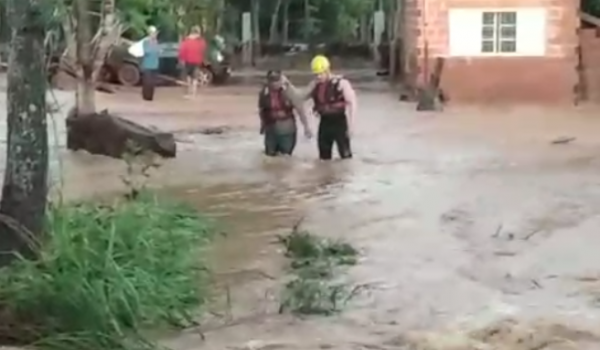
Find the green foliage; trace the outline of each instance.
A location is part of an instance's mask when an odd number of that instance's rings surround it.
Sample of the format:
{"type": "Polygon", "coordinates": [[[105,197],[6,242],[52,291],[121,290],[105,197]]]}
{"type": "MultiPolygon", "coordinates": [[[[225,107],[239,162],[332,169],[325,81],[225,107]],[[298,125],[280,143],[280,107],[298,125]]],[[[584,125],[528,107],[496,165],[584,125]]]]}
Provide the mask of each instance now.
{"type": "Polygon", "coordinates": [[[119,350],[151,349],[157,347],[140,334],[146,328],[173,326],[186,326],[194,323],[192,314],[207,301],[207,272],[203,267],[201,257],[202,249],[211,237],[211,226],[192,209],[179,204],[159,199],[147,193],[143,193],[134,200],[121,201],[109,206],[90,203],[50,207],[48,220],[49,238],[43,245],[39,261],[21,260],[0,272],[0,305],[1,337],[11,339],[17,343],[59,350],[102,349],[119,350]]]}
{"type": "Polygon", "coordinates": [[[296,277],[285,285],[285,290],[281,307],[281,311],[289,310],[295,314],[302,315],[320,315],[327,316],[332,315],[340,311],[343,307],[356,293],[358,289],[344,283],[333,283],[327,280],[311,278],[296,277]]]}
{"type": "MultiPolygon", "coordinates": [[[[210,35],[215,34],[238,38],[241,32],[240,13],[250,10],[250,0],[116,0],[117,13],[122,21],[128,28],[126,36],[132,39],[138,39],[144,36],[148,25],[156,25],[166,37],[162,40],[176,40],[179,35],[186,32],[194,25],[201,25],[210,35]]],[[[289,33],[292,38],[303,38],[306,31],[310,38],[318,41],[329,40],[349,40],[355,37],[357,26],[363,16],[370,16],[379,3],[388,9],[394,0],[309,0],[309,19],[307,24],[305,17],[305,0],[288,0],[289,33]]],[[[72,0],[48,0],[43,2],[43,11],[50,28],[55,28],[61,24],[72,6],[72,0]]],[[[274,0],[270,2],[261,2],[259,17],[259,26],[264,37],[268,34],[275,3],[274,0]]],[[[94,20],[98,19],[103,0],[89,0],[94,13],[94,20]]],[[[587,0],[588,7],[598,8],[598,0],[587,0]]],[[[282,16],[280,12],[278,28],[283,27],[282,16]]],[[[6,0],[0,0],[0,9],[5,6],[6,0]]]]}
{"type": "Polygon", "coordinates": [[[295,228],[290,235],[284,237],[280,237],[280,242],[286,249],[286,257],[292,259],[292,268],[301,268],[313,264],[331,261],[337,265],[355,265],[358,254],[357,250],[349,244],[344,242],[321,239],[305,231],[295,228]]]}
{"type": "Polygon", "coordinates": [[[600,0],[581,0],[581,10],[587,13],[591,14],[595,16],[600,16],[600,0]]]}
{"type": "Polygon", "coordinates": [[[335,274],[340,266],[356,264],[358,251],[347,243],[319,238],[305,231],[301,231],[296,226],[290,235],[280,238],[280,242],[286,249],[286,255],[291,261],[290,266],[294,276],[285,286],[282,297],[280,311],[290,311],[296,314],[309,314],[330,315],[339,311],[346,302],[357,293],[359,289],[346,283],[335,281],[335,274]]]}
{"type": "MultiPolygon", "coordinates": [[[[117,6],[122,17],[131,28],[129,35],[135,38],[143,36],[145,27],[150,24],[156,25],[163,30],[174,31],[182,33],[194,25],[202,25],[205,30],[212,34],[216,29],[219,18],[224,25],[219,34],[227,36],[239,36],[241,31],[240,17],[242,12],[250,10],[250,1],[238,0],[118,0],[117,6]]],[[[311,37],[321,37],[334,38],[341,40],[352,38],[356,32],[356,27],[362,16],[371,14],[378,4],[378,0],[312,0],[308,1],[310,18],[308,23],[305,22],[305,0],[284,0],[289,2],[290,31],[294,37],[301,37],[307,29],[311,37]]],[[[261,33],[267,35],[276,1],[261,3],[259,17],[261,33]]],[[[393,0],[381,0],[384,5],[393,0]]],[[[279,28],[282,24],[280,15],[279,22],[279,28]]]]}
{"type": "Polygon", "coordinates": [[[195,25],[201,25],[205,28],[210,27],[215,23],[209,23],[212,19],[218,16],[220,10],[224,4],[224,0],[120,0],[116,2],[119,13],[123,20],[130,28],[129,35],[134,38],[138,38],[145,35],[145,30],[148,25],[154,25],[158,27],[162,33],[169,33],[167,40],[176,40],[178,34],[186,32],[190,28],[195,25]]]}
{"type": "Polygon", "coordinates": [[[371,14],[375,9],[376,1],[372,0],[319,0],[317,3],[317,15],[321,20],[317,29],[323,35],[341,40],[347,40],[352,38],[355,33],[359,20],[366,14],[371,14]]]}

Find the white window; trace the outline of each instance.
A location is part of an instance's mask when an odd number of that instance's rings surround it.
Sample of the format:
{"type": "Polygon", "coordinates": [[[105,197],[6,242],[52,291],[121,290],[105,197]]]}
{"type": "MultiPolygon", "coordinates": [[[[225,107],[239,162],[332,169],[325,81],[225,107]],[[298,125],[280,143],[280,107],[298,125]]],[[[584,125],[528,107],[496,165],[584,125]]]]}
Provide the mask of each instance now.
{"type": "Polygon", "coordinates": [[[545,54],[547,41],[546,30],[546,11],[542,8],[521,8],[517,9],[449,9],[449,56],[541,56],[545,54]]]}
{"type": "Polygon", "coordinates": [[[508,11],[506,12],[483,12],[481,16],[481,53],[515,53],[517,49],[516,41],[517,41],[517,11],[508,11]]]}

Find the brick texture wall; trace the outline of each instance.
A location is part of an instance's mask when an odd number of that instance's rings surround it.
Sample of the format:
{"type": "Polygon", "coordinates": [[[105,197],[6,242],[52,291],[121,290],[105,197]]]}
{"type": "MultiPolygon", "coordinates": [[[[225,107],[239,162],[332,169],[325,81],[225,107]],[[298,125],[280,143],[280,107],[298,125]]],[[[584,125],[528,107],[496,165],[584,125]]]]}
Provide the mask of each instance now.
{"type": "Polygon", "coordinates": [[[499,103],[510,102],[574,103],[575,97],[575,88],[578,82],[578,75],[577,71],[578,59],[577,49],[579,44],[577,29],[579,25],[578,13],[579,7],[576,0],[408,0],[406,10],[406,35],[408,71],[412,71],[413,83],[419,85],[424,83],[426,74],[432,72],[433,64],[425,64],[426,53],[431,61],[437,57],[445,57],[445,65],[442,77],[442,87],[451,102],[499,103]],[[448,57],[448,10],[452,8],[505,8],[529,7],[545,7],[548,13],[547,34],[547,54],[543,57],[478,57],[466,58],[448,57]]]}

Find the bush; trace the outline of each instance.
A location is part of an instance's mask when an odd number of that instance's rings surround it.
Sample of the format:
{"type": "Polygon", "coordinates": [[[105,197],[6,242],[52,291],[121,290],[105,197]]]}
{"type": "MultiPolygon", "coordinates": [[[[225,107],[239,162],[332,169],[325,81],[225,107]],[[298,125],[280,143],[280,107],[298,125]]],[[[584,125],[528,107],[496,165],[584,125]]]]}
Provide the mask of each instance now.
{"type": "Polygon", "coordinates": [[[279,238],[279,242],[285,247],[285,254],[290,260],[290,267],[294,277],[284,285],[279,312],[290,311],[295,314],[312,315],[330,315],[337,312],[359,291],[360,287],[354,287],[346,283],[336,281],[336,274],[338,267],[354,265],[357,261],[358,251],[348,243],[324,239],[302,230],[296,225],[290,234],[279,238]]]}
{"type": "Polygon", "coordinates": [[[201,251],[210,238],[211,226],[191,208],[163,200],[149,194],[143,194],[134,200],[118,202],[110,206],[88,203],[50,207],[48,218],[49,233],[38,261],[20,260],[0,272],[0,336],[15,343],[65,350],[74,349],[146,349],[156,347],[139,333],[144,329],[158,327],[191,325],[193,315],[206,301],[207,274],[201,259],[201,251]]]}

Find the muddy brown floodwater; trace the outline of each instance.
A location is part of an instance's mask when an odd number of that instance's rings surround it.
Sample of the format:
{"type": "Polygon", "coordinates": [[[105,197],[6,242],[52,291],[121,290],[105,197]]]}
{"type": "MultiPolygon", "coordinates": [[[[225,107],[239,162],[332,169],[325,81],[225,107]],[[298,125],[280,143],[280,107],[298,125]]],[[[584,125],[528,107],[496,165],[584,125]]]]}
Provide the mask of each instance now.
{"type": "MultiPolygon", "coordinates": [[[[206,341],[202,341],[196,332],[188,331],[165,342],[177,350],[208,349],[454,349],[532,350],[537,349],[600,349],[600,253],[600,140],[600,121],[591,109],[552,110],[524,107],[505,109],[451,108],[443,113],[416,113],[410,105],[399,103],[389,94],[361,92],[353,161],[317,163],[314,141],[302,141],[292,159],[265,160],[260,154],[261,142],[257,132],[254,94],[247,91],[233,93],[222,90],[202,96],[202,101],[174,103],[161,101],[129,107],[119,100],[104,97],[103,104],[133,117],[172,130],[192,129],[206,125],[230,127],[222,135],[180,134],[182,154],[175,160],[165,162],[152,178],[152,185],[161,187],[220,219],[229,235],[218,240],[212,259],[220,287],[229,294],[228,308],[217,302],[213,318],[205,323],[206,341]],[[361,261],[347,273],[350,282],[369,285],[338,317],[300,319],[277,314],[278,279],[282,274],[283,261],[273,240],[275,234],[286,232],[301,217],[310,231],[325,236],[345,238],[362,251],[361,261]],[[577,138],[566,144],[551,143],[560,136],[577,138]]],[[[65,155],[66,194],[70,196],[92,195],[122,188],[116,180],[123,167],[118,162],[82,154],[65,155]]]]}

